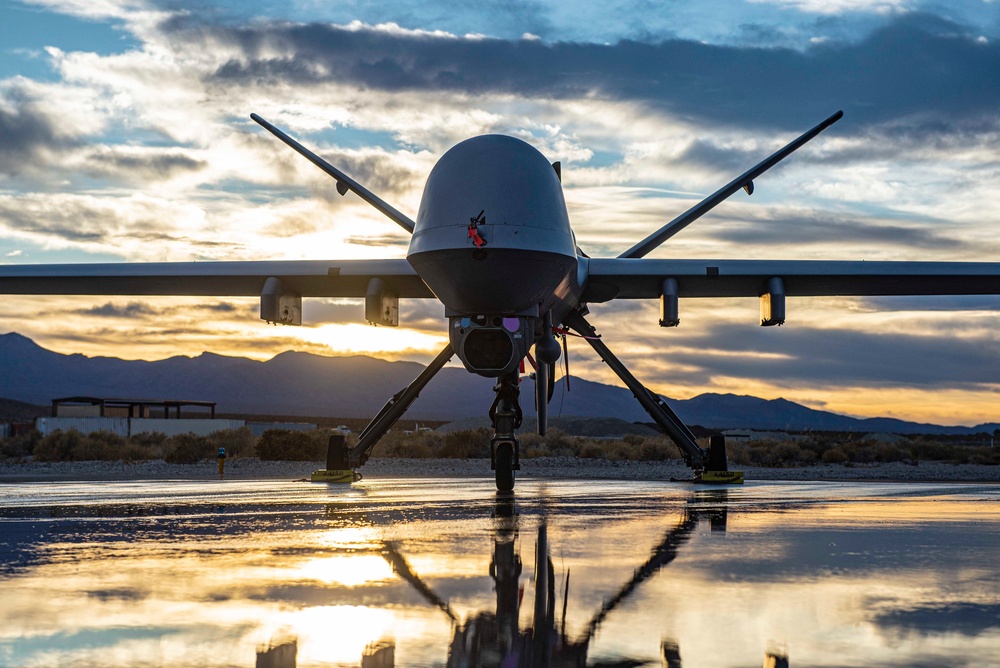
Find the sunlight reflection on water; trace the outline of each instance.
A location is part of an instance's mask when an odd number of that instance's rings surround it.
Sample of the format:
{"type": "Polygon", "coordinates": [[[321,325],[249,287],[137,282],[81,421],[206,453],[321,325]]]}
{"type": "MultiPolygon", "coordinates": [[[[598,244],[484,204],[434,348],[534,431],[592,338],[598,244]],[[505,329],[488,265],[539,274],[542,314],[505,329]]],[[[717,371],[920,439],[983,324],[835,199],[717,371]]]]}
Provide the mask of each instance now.
{"type": "Polygon", "coordinates": [[[448,479],[411,481],[388,478],[342,487],[278,481],[222,482],[40,483],[0,486],[0,665],[205,665],[255,665],[257,651],[294,638],[294,665],[360,665],[373,644],[383,640],[383,651],[366,660],[366,665],[494,665],[621,662],[677,665],[673,647],[684,667],[764,665],[766,652],[787,655],[790,666],[988,665],[1000,657],[1000,565],[1000,487],[982,485],[801,483],[753,483],[727,490],[659,482],[521,481],[514,498],[496,496],[491,480],[448,479]],[[548,555],[551,565],[536,579],[536,554],[548,555]]]}

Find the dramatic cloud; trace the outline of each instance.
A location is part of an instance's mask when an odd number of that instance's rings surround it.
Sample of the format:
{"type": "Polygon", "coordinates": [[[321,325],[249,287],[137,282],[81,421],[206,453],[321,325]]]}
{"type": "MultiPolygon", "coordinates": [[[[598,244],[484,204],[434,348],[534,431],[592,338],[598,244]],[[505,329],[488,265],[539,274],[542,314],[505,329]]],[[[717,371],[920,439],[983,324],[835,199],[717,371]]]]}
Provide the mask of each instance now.
{"type": "Polygon", "coordinates": [[[0,173],[16,177],[26,171],[33,172],[48,162],[51,154],[78,146],[77,138],[65,135],[58,122],[48,118],[18,91],[15,90],[0,99],[0,173]]]}
{"type": "Polygon", "coordinates": [[[225,82],[252,82],[258,85],[315,85],[328,81],[384,90],[435,90],[471,95],[500,93],[573,99],[591,97],[638,101],[675,114],[723,123],[798,128],[803,120],[834,112],[827,101],[836,99],[856,123],[876,123],[927,112],[943,117],[974,118],[992,114],[1000,103],[1000,44],[982,42],[956,25],[929,15],[903,15],[858,43],[822,43],[802,52],[789,49],[741,48],[675,40],[652,44],[625,40],[611,45],[567,43],[546,44],[533,40],[464,39],[447,36],[402,34],[384,30],[354,30],[337,26],[269,23],[252,27],[222,28],[178,18],[163,29],[198,48],[235,48],[240,53],[220,67],[214,76],[225,82]]]}

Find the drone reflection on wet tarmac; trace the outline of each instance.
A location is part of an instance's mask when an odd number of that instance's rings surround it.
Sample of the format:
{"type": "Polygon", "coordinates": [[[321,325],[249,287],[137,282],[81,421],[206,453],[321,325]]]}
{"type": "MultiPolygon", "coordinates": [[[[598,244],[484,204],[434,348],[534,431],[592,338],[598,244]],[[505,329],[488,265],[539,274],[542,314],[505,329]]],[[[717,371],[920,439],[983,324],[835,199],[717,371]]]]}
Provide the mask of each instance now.
{"type": "Polygon", "coordinates": [[[730,489],[657,482],[522,480],[512,495],[497,495],[490,479],[367,480],[349,487],[275,481],[231,482],[34,483],[0,486],[0,665],[7,666],[439,666],[947,666],[1000,665],[1000,487],[987,485],[816,483],[751,483],[730,489]]]}

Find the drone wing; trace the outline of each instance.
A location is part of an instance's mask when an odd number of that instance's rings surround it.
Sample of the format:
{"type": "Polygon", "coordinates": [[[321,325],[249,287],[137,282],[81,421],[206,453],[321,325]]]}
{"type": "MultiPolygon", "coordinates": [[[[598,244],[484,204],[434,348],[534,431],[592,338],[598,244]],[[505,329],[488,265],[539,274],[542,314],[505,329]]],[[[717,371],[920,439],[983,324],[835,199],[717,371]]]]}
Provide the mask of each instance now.
{"type": "Polygon", "coordinates": [[[398,313],[393,310],[399,298],[433,298],[433,294],[404,258],[374,260],[314,261],[270,261],[18,265],[0,265],[0,294],[69,295],[113,295],[230,296],[259,296],[261,300],[261,319],[283,324],[301,324],[301,297],[366,298],[366,318],[378,324],[393,325],[398,323],[398,313]],[[386,316],[386,306],[392,312],[386,316]]]}
{"type": "Polygon", "coordinates": [[[617,298],[633,299],[662,297],[665,311],[662,325],[675,325],[677,297],[761,297],[762,325],[783,324],[785,296],[883,296],[906,295],[977,295],[1000,294],[1000,263],[940,262],[708,260],[589,259],[589,279],[582,298],[584,302],[602,302],[617,298]]]}
{"type": "Polygon", "coordinates": [[[1000,294],[1000,263],[957,262],[820,261],[617,259],[589,259],[590,280],[582,301],[599,302],[615,298],[655,298],[662,294],[663,280],[670,278],[677,280],[679,297],[735,297],[758,296],[764,293],[771,278],[782,278],[787,296],[880,296],[903,295],[971,295],[1000,294]]]}

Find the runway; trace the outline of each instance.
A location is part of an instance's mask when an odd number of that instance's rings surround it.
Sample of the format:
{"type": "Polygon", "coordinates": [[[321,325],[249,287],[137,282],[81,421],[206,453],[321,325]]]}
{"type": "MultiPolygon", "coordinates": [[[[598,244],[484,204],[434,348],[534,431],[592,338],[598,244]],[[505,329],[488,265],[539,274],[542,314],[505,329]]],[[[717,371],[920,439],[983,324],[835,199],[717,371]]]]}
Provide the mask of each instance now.
{"type": "Polygon", "coordinates": [[[362,665],[399,666],[589,664],[757,667],[786,658],[790,666],[975,666],[1000,664],[1000,487],[991,484],[750,482],[738,488],[702,487],[663,482],[522,479],[513,496],[497,496],[491,480],[479,477],[369,480],[350,487],[274,481],[161,481],[5,484],[0,490],[0,666],[255,666],[259,656],[273,662],[294,640],[296,666],[362,665]],[[539,543],[548,560],[535,561],[539,543]]]}

